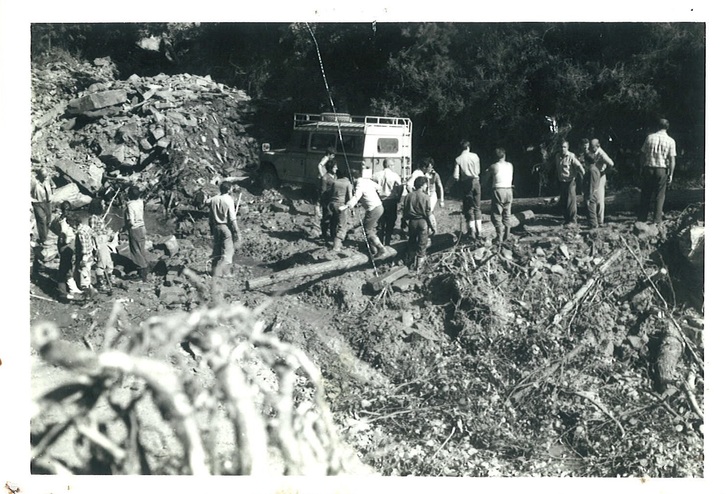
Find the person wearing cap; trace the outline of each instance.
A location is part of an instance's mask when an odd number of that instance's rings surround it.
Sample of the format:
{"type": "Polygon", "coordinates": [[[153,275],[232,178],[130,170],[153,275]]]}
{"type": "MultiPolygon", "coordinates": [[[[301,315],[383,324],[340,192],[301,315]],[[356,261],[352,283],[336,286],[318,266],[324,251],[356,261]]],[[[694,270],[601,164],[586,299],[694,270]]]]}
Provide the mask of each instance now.
{"type": "Polygon", "coordinates": [[[506,153],[505,149],[500,147],[495,150],[498,161],[491,165],[484,173],[484,184],[491,181],[492,193],[492,201],[490,214],[492,223],[495,227],[496,235],[495,242],[500,244],[508,239],[510,233],[511,223],[511,209],[513,197],[513,166],[511,162],[506,161],[506,153]]]}
{"type": "Polygon", "coordinates": [[[460,155],[456,158],[453,176],[454,180],[462,182],[463,186],[464,198],[462,207],[466,223],[466,227],[465,234],[469,235],[473,238],[477,238],[481,231],[482,226],[481,219],[481,210],[480,206],[481,198],[480,173],[481,173],[480,160],[477,154],[470,151],[470,142],[466,140],[462,140],[460,145],[461,149],[460,155]]]}
{"type": "Polygon", "coordinates": [[[381,186],[380,196],[382,201],[384,211],[378,223],[378,235],[383,241],[385,245],[390,245],[398,214],[398,206],[400,198],[402,194],[402,180],[399,174],[392,170],[388,159],[384,159],[383,164],[383,169],[373,174],[372,180],[381,186]]]}
{"type": "Polygon", "coordinates": [[[227,274],[233,264],[234,246],[238,239],[238,231],[234,201],[229,193],[232,187],[229,182],[220,182],[219,187],[219,193],[209,199],[209,226],[213,237],[212,270],[214,276],[227,274]]]}
{"type": "Polygon", "coordinates": [[[370,250],[374,257],[379,257],[385,253],[385,247],[377,235],[377,223],[383,213],[383,206],[379,195],[382,187],[371,179],[364,176],[370,171],[370,165],[362,161],[360,171],[354,171],[356,178],[354,186],[354,196],[344,205],[339,207],[339,211],[352,208],[360,202],[365,210],[365,215],[363,221],[363,226],[370,250]]]}
{"type": "Polygon", "coordinates": [[[667,119],[661,118],[658,122],[658,130],[654,133],[648,135],[641,148],[641,155],[640,159],[642,179],[641,188],[641,200],[638,215],[638,221],[646,221],[650,212],[654,213],[654,221],[659,224],[662,220],[663,208],[667,186],[672,182],[676,159],[676,141],[668,135],[669,123],[667,119]]]}

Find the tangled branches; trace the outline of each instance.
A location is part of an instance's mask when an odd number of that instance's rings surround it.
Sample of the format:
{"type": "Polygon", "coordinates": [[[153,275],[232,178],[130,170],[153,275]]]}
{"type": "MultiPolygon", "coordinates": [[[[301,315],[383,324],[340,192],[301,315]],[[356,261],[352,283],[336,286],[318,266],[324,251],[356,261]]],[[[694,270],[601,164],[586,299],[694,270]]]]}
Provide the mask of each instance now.
{"type": "Polygon", "coordinates": [[[122,303],[117,301],[108,323],[102,349],[97,353],[60,339],[58,328],[51,322],[38,323],[32,330],[34,348],[47,363],[72,371],[76,377],[53,387],[36,400],[35,421],[46,425],[33,435],[33,470],[37,472],[122,473],[263,474],[276,471],[291,475],[340,473],[345,468],[331,414],[324,399],[321,372],[302,351],[268,334],[259,313],[237,303],[150,318],[135,329],[119,327],[118,318],[122,303]],[[91,454],[87,465],[68,468],[53,447],[67,433],[88,445],[91,454]],[[210,377],[206,384],[199,369],[187,376],[165,358],[182,345],[196,362],[204,364],[210,377]],[[159,451],[151,451],[148,438],[153,433],[178,441],[179,463],[158,461],[159,451]],[[234,443],[224,451],[217,439],[222,431],[232,428],[234,443]],[[118,399],[128,387],[138,390],[130,399],[118,399]],[[161,417],[158,424],[151,420],[153,416],[161,417]],[[50,412],[61,410],[61,418],[50,412]]]}

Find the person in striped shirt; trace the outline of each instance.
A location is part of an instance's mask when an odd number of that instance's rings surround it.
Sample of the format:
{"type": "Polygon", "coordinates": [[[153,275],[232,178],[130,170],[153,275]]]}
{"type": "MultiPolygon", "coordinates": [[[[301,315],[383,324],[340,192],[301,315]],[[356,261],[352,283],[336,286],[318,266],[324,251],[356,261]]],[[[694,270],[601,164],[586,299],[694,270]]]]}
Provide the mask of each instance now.
{"type": "Polygon", "coordinates": [[[640,161],[642,177],[641,190],[641,200],[638,215],[639,221],[646,221],[651,211],[654,215],[654,221],[659,224],[662,220],[664,203],[667,185],[671,183],[676,162],[676,141],[668,135],[669,121],[663,118],[658,121],[658,131],[647,136],[641,148],[641,157],[640,161]]]}

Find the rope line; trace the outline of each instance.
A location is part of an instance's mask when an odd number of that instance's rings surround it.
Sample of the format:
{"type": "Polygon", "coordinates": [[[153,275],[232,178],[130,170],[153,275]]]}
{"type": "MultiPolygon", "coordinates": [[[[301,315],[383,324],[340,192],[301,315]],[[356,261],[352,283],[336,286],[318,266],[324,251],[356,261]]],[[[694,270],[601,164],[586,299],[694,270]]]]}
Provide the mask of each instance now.
{"type": "MultiPolygon", "coordinates": [[[[305,22],[305,26],[310,34],[314,44],[327,96],[333,113],[337,114],[337,110],[335,105],[325,71],[320,49],[315,35],[308,22],[305,22]]],[[[340,121],[336,116],[335,120],[340,144],[349,177],[352,183],[354,182],[352,173],[342,136],[340,121]]],[[[362,228],[364,233],[363,237],[371,260],[375,276],[379,276],[370,244],[365,229],[362,218],[358,218],[359,223],[362,228]]],[[[353,214],[352,208],[350,213],[353,214]]]]}

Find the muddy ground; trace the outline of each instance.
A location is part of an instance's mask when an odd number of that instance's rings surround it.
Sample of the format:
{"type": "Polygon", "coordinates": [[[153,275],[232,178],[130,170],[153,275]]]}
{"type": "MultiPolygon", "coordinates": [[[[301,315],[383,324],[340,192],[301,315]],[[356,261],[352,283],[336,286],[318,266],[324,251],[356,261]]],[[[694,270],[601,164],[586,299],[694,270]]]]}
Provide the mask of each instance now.
{"type": "MultiPolygon", "coordinates": [[[[155,317],[198,310],[210,304],[209,293],[217,293],[216,304],[239,302],[250,308],[263,307],[259,315],[269,334],[302,350],[322,372],[324,394],[346,453],[345,471],[368,474],[458,476],[703,476],[703,370],[703,267],[684,257],[683,238],[686,228],[703,222],[703,205],[669,213],[662,228],[637,224],[632,213],[611,214],[596,236],[584,229],[563,227],[558,216],[541,213],[513,230],[513,239],[500,250],[488,240],[475,243],[461,241],[460,201],[449,199],[436,212],[439,232],[432,245],[447,247],[431,254],[425,266],[375,293],[366,282],[403,264],[401,256],[384,263],[247,290],[244,281],[291,267],[331,260],[366,250],[360,227],[350,233],[341,253],[332,253],[319,238],[315,209],[300,188],[260,191],[251,180],[238,186],[240,239],[231,278],[209,277],[211,241],[203,211],[168,215],[160,201],[148,197],[146,213],[154,269],[146,283],[127,280],[122,255],[118,259],[114,291],[75,304],[54,300],[54,260],[46,263],[39,280],[31,284],[31,325],[47,320],[57,323],[61,338],[76,347],[99,351],[109,340],[104,328],[115,301],[122,300],[124,327],[139,326],[155,317]],[[674,332],[682,344],[669,378],[658,374],[663,342],[674,332]],[[569,310],[566,305],[591,278],[591,289],[569,310]],[[175,234],[179,249],[171,257],[162,244],[175,234]],[[666,267],[668,275],[651,283],[646,276],[666,267]],[[620,254],[599,276],[598,269],[618,250],[620,254]]],[[[179,473],[186,471],[166,420],[149,404],[139,419],[150,473],[179,473]]],[[[150,348],[147,354],[176,368],[192,397],[213,386],[214,375],[184,341],[171,341],[164,352],[150,348]]],[[[70,429],[42,455],[76,473],[135,473],[112,468],[92,454],[92,448],[70,429]]],[[[75,375],[45,362],[33,349],[32,387],[35,398],[75,375]]],[[[31,425],[34,442],[65,415],[63,408],[41,403],[31,425]]],[[[216,435],[221,474],[225,471],[225,456],[235,449],[229,424],[216,435]]],[[[119,421],[107,408],[93,411],[104,424],[119,421]]],[[[139,383],[119,385],[112,392],[128,397],[139,383]]],[[[273,470],[284,474],[284,466],[272,454],[273,470]]],[[[48,462],[33,467],[42,474],[48,462]]]]}

